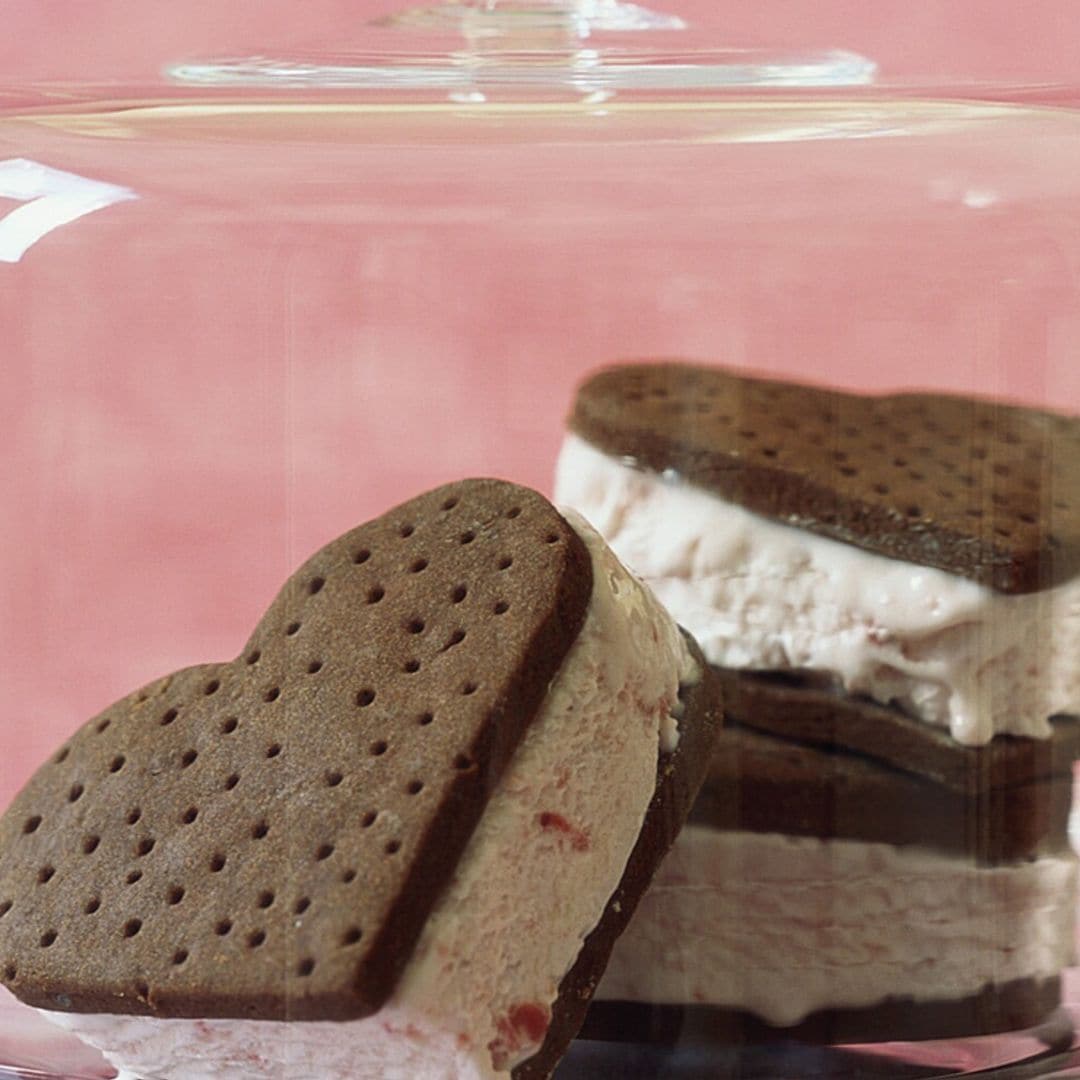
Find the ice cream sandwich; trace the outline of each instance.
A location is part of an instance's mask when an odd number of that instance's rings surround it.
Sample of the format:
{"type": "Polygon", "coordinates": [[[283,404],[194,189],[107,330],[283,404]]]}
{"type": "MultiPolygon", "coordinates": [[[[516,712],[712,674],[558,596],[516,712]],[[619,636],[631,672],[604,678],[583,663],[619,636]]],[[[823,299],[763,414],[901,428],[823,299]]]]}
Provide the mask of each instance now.
{"type": "Polygon", "coordinates": [[[743,376],[720,368],[669,363],[619,366],[596,373],[578,390],[558,467],[556,498],[584,512],[628,565],[644,577],[715,664],[730,668],[828,672],[846,693],[867,695],[931,725],[947,728],[961,744],[981,745],[999,733],[1048,737],[1050,716],[1080,709],[1080,420],[1034,409],[945,395],[907,394],[874,397],[743,376]]]}
{"type": "Polygon", "coordinates": [[[497,480],[451,484],[406,503],[328,544],[290,577],[236,660],[180,670],[130,695],[90,720],[36,772],[0,820],[0,975],[16,996],[103,1050],[125,1077],[301,1077],[548,1077],[579,1026],[610,949],[687,813],[705,774],[719,720],[715,678],[693,643],[581,519],[564,517],[533,491],[497,480]]]}
{"type": "MultiPolygon", "coordinates": [[[[786,712],[793,697],[816,698],[824,692],[725,672],[729,717],[693,813],[615,950],[590,1014],[588,1034],[609,1039],[628,1029],[660,1039],[754,1042],[778,1038],[840,1043],[967,1037],[1036,1026],[1049,1018],[1061,1001],[1060,972],[1073,961],[1078,862],[1068,843],[1072,761],[1080,732],[1076,719],[1056,718],[1050,745],[1003,736],[984,747],[946,746],[942,755],[952,759],[948,774],[935,780],[861,754],[780,737],[738,723],[745,710],[786,712]]],[[[835,696],[836,708],[876,710],[882,706],[835,696]]]]}
{"type": "Polygon", "coordinates": [[[1026,1026],[1043,1020],[1059,1002],[1058,974],[1072,959],[1077,867],[1067,837],[1072,765],[1078,751],[1080,696],[1080,420],[983,400],[927,394],[864,395],[749,377],[716,367],[651,362],[614,367],[589,378],[578,391],[558,466],[555,497],[581,511],[696,637],[723,680],[729,722],[692,819],[619,947],[589,1027],[610,1037],[614,1029],[693,1028],[719,1038],[796,1037],[844,1040],[953,1037],[1026,1026]]]}

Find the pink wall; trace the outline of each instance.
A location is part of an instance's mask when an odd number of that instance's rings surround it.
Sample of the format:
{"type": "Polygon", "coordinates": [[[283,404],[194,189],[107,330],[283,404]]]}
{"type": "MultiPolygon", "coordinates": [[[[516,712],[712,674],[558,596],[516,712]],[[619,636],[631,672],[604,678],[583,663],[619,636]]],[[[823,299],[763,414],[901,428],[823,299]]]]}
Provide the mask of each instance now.
{"type": "MultiPolygon", "coordinates": [[[[1080,38],[1076,33],[1076,8],[1072,0],[1038,0],[1020,7],[1012,0],[793,0],[752,3],[722,3],[715,0],[670,0],[652,7],[682,13],[693,25],[734,46],[848,48],[877,60],[885,77],[904,76],[957,79],[1019,80],[1033,83],[1074,82],[1080,69],[1080,38]]],[[[159,0],[15,0],[5,5],[5,32],[0,43],[0,85],[16,79],[151,79],[162,64],[179,58],[209,54],[286,51],[291,44],[345,47],[363,22],[408,6],[389,0],[261,0],[257,3],[187,0],[182,4],[159,0]]]]}
{"type": "MultiPolygon", "coordinates": [[[[439,128],[294,129],[147,128],[131,117],[106,130],[72,132],[31,123],[0,124],[0,160],[23,157],[129,188],[140,195],[50,233],[15,264],[0,263],[0,323],[6,330],[0,410],[0,652],[0,806],[51,748],[90,715],[142,682],[184,664],[233,656],[280,583],[304,556],[343,530],[428,486],[464,475],[501,474],[547,490],[572,387],[591,366],[620,356],[685,355],[867,388],[913,385],[999,394],[1079,408],[1076,209],[1080,146],[1069,114],[905,117],[864,111],[841,119],[879,137],[724,144],[707,117],[683,117],[667,132],[614,119],[534,124],[522,139],[507,125],[468,120],[439,128]]],[[[1080,71],[1072,2],[1029,5],[1021,27],[1012,2],[714,4],[688,0],[677,7],[739,44],[853,48],[879,60],[886,75],[1057,81],[1080,71]]],[[[71,78],[150,81],[168,59],[348,42],[352,28],[386,7],[354,0],[246,4],[20,0],[6,7],[0,83],[71,78]]]]}

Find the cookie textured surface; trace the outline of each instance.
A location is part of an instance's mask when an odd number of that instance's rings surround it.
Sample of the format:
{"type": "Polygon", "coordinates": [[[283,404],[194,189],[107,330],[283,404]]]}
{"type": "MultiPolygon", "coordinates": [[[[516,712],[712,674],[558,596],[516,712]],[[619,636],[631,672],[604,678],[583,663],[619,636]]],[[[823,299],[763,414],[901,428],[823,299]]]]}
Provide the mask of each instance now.
{"type": "Polygon", "coordinates": [[[1080,751],[1080,717],[1065,715],[1050,717],[1051,734],[1046,740],[1001,734],[983,746],[961,746],[948,733],[863,696],[845,694],[820,673],[794,673],[721,671],[727,711],[734,723],[826,750],[849,750],[872,761],[920,776],[952,791],[970,796],[1052,778],[1069,778],[1080,751]]]}
{"type": "Polygon", "coordinates": [[[501,481],[468,481],[426,494],[351,532],[319,551],[288,581],[235,661],[184,669],[132,694],[92,719],[33,777],[0,821],[0,975],[18,997],[35,1006],[74,1011],[168,1016],[343,1019],[369,1015],[387,998],[492,789],[578,632],[591,595],[591,564],[580,537],[540,495],[501,481]]]}
{"type": "Polygon", "coordinates": [[[598,448],[657,471],[673,470],[685,479],[764,516],[897,559],[938,568],[1007,593],[1031,592],[1066,579],[1080,570],[1080,422],[1076,418],[982,400],[914,393],[872,397],[745,377],[721,369],[676,363],[620,365],[597,373],[578,390],[569,427],[598,448]]]}
{"type": "Polygon", "coordinates": [[[962,791],[851,752],[820,749],[728,722],[721,734],[707,780],[694,807],[690,821],[714,829],[738,830],[912,846],[952,853],[988,867],[1068,850],[1067,829],[1073,783],[1068,773],[962,791]]]}

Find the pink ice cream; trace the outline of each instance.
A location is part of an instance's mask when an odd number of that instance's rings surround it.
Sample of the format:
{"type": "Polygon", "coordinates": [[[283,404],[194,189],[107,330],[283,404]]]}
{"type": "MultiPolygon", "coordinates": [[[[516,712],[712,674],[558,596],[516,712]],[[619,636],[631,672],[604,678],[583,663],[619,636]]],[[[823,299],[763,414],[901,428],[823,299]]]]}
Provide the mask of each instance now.
{"type": "Polygon", "coordinates": [[[778,1026],[796,1024],[817,1009],[871,1006],[891,995],[921,1000],[967,997],[991,983],[1055,977],[1073,962],[1078,860],[1069,852],[1008,866],[982,867],[954,855],[862,841],[728,831],[686,826],[616,946],[596,999],[676,1004],[690,1003],[745,1009],[778,1026]]]}
{"type": "Polygon", "coordinates": [[[262,1076],[287,1076],[291,1080],[475,1080],[502,1075],[537,1051],[544,1038],[561,981],[619,883],[655,789],[658,755],[678,741],[678,686],[698,677],[680,630],[652,595],[624,569],[595,533],[575,515],[572,522],[586,541],[593,560],[594,588],[586,620],[536,718],[497,787],[448,888],[436,906],[390,1001],[374,1016],[342,1023],[166,1019],[61,1013],[46,1015],[104,1051],[126,1080],[248,1080],[262,1076]]]}
{"type": "Polygon", "coordinates": [[[943,571],[891,559],[756,515],[677,478],[637,469],[570,433],[565,439],[556,473],[556,498],[584,514],[631,569],[643,577],[679,622],[695,636],[710,663],[731,668],[814,669],[832,672],[847,692],[897,704],[928,723],[948,728],[959,743],[981,746],[999,732],[1043,738],[1051,734],[1047,718],[1054,713],[1080,711],[1080,578],[1031,595],[1008,596],[943,571]]]}

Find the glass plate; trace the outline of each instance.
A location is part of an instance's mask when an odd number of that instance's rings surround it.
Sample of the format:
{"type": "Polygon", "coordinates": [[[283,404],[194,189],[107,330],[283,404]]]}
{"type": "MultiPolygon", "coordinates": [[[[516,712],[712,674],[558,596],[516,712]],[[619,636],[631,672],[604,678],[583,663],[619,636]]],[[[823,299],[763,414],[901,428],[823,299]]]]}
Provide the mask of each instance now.
{"type": "MultiPolygon", "coordinates": [[[[581,1041],[574,1044],[557,1072],[557,1080],[694,1080],[704,1077],[737,1077],[741,1080],[927,1080],[950,1077],[981,1076],[1013,1080],[1029,1077],[1080,1077],[1080,968],[1064,974],[1065,1005],[1047,1023],[1030,1030],[973,1039],[816,1048],[794,1042],[723,1050],[713,1047],[689,1046],[666,1047],[581,1041]]],[[[0,992],[0,1080],[106,1080],[116,1074],[98,1053],[43,1020],[6,993],[0,992]]]]}

